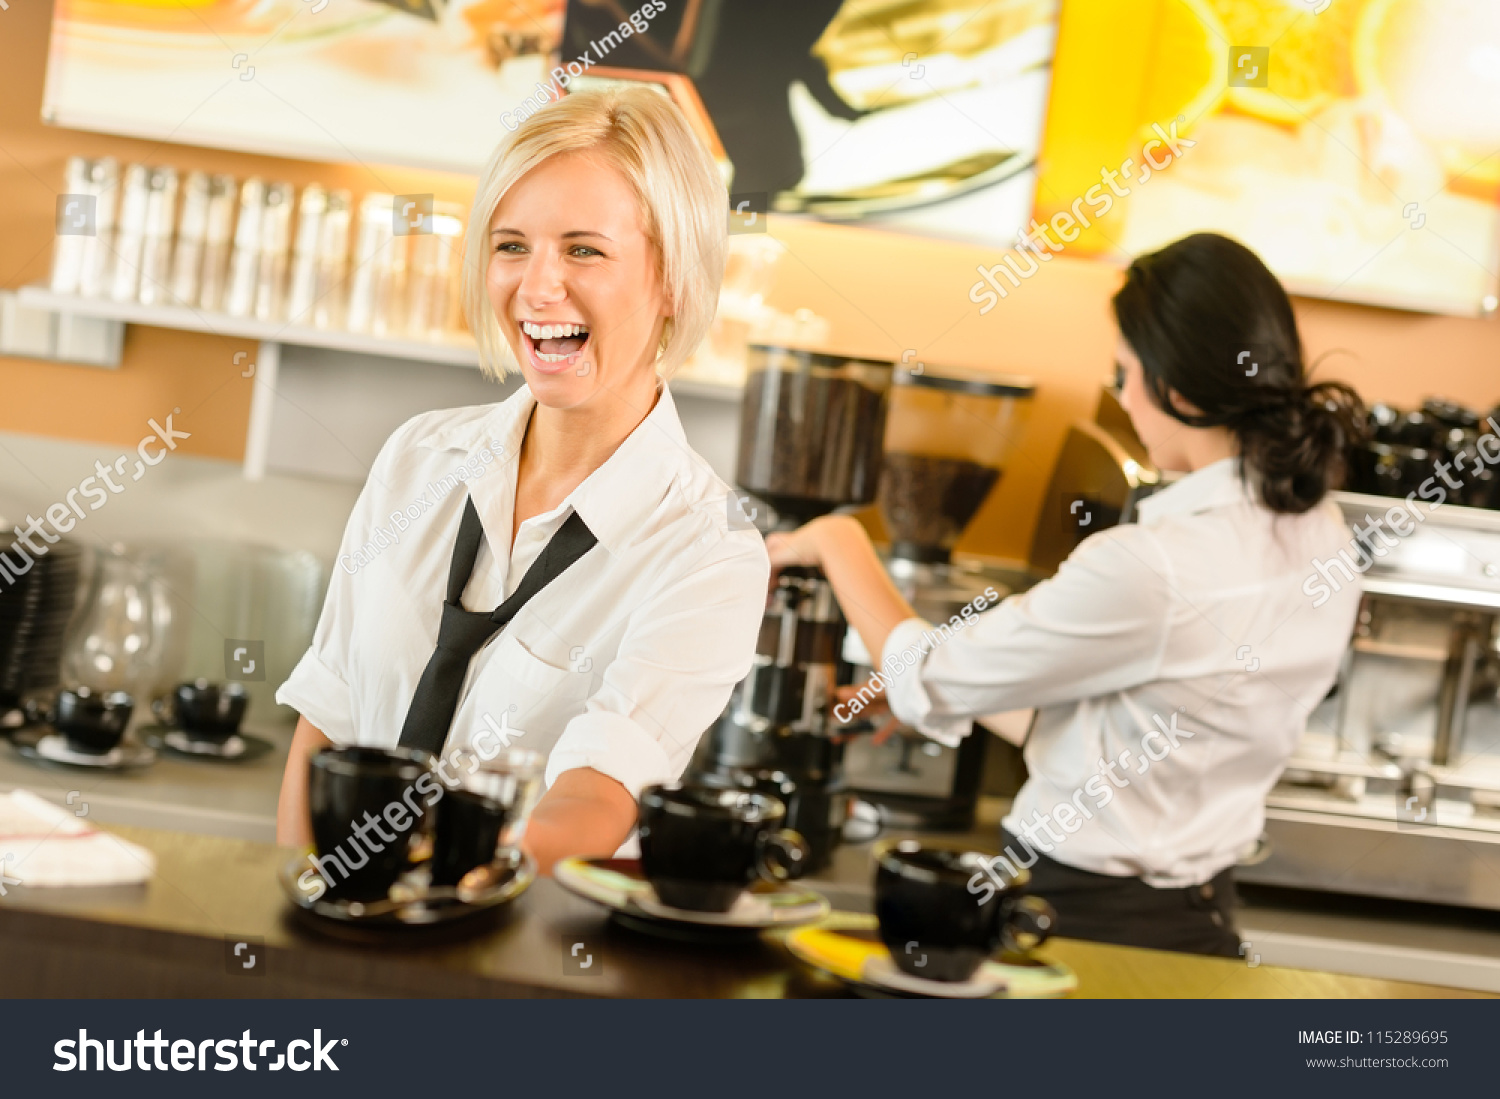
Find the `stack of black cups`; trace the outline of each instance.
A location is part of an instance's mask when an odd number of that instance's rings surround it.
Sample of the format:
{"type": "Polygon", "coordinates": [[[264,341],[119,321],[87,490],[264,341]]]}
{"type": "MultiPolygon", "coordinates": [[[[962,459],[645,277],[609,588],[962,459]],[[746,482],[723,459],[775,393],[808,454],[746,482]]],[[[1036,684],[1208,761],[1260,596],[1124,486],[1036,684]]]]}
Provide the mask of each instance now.
{"type": "Polygon", "coordinates": [[[64,636],[76,602],[82,554],[79,548],[65,539],[49,544],[37,540],[23,541],[10,531],[0,535],[0,714],[16,712],[26,693],[55,686],[59,681],[64,636]],[[34,552],[32,545],[46,552],[34,552]]]}
{"type": "Polygon", "coordinates": [[[1475,507],[1500,509],[1500,475],[1484,456],[1495,453],[1496,442],[1478,446],[1482,435],[1495,433],[1488,420],[1500,421],[1500,407],[1484,417],[1470,409],[1448,400],[1428,399],[1419,410],[1403,411],[1381,403],[1371,407],[1367,439],[1354,449],[1346,487],[1354,491],[1402,498],[1414,493],[1430,503],[1445,502],[1475,507]]]}

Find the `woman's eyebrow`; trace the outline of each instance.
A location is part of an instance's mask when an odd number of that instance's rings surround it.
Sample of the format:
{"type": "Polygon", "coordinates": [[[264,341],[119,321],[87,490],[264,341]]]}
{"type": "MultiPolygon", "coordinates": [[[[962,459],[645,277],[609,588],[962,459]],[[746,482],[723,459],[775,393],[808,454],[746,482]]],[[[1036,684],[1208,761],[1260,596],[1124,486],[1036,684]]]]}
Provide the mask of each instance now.
{"type": "MultiPolygon", "coordinates": [[[[600,232],[588,230],[574,230],[562,234],[562,239],[571,239],[583,237],[595,237],[613,243],[613,239],[606,234],[600,232]]],[[[524,238],[525,234],[521,230],[509,227],[497,227],[491,229],[490,235],[510,235],[524,238]]]]}

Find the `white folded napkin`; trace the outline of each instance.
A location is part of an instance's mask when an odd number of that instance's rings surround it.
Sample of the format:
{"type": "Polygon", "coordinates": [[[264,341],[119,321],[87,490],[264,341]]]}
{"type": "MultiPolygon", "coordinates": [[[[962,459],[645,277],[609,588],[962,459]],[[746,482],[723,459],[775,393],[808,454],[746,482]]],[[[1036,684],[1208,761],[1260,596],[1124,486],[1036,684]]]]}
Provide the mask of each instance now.
{"type": "Polygon", "coordinates": [[[150,880],[157,864],[153,852],[96,828],[70,810],[60,807],[28,791],[17,789],[0,796],[0,871],[5,880],[25,887],[92,886],[140,883],[150,880]]]}

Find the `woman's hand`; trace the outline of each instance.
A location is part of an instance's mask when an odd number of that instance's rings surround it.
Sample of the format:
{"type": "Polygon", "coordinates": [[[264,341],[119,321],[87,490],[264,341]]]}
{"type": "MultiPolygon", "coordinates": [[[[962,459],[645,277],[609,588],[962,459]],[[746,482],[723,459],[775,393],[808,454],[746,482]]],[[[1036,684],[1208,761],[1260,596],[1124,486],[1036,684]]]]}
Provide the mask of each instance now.
{"type": "Polygon", "coordinates": [[[830,514],[814,519],[794,531],[772,533],[765,540],[772,567],[770,585],[774,590],[780,570],[793,565],[821,568],[849,625],[859,634],[868,651],[878,662],[889,632],[898,623],[916,614],[896,589],[863,525],[851,514],[830,514]]]}
{"type": "MultiPolygon", "coordinates": [[[[880,695],[862,706],[861,718],[878,726],[870,736],[871,743],[878,745],[883,743],[902,726],[900,720],[893,715],[884,696],[880,695]]],[[[851,684],[835,688],[835,696],[838,702],[847,706],[867,685],[863,682],[856,682],[851,684]]]]}
{"type": "Polygon", "coordinates": [[[773,570],[772,580],[782,567],[803,566],[823,567],[828,559],[834,557],[853,557],[862,549],[874,557],[874,546],[861,523],[851,515],[833,514],[819,517],[790,532],[774,532],[766,537],[765,542],[773,570]]]}
{"type": "MultiPolygon", "coordinates": [[[[863,526],[850,514],[833,514],[820,517],[791,532],[770,534],[765,540],[772,567],[772,589],[780,569],[793,565],[814,566],[821,568],[849,625],[856,631],[876,666],[880,662],[889,633],[900,623],[915,616],[915,612],[895,587],[863,526]]],[[[899,723],[893,716],[876,733],[876,743],[885,740],[899,723]]]]}
{"type": "Polygon", "coordinates": [[[535,860],[542,875],[550,876],[556,862],[567,856],[610,857],[628,837],[636,822],[636,803],[634,797],[616,780],[589,767],[569,769],[560,774],[532,812],[521,845],[535,860]]]}
{"type": "Polygon", "coordinates": [[[822,566],[822,552],[819,540],[819,526],[827,517],[820,517],[791,532],[774,532],[766,537],[765,543],[772,568],[772,583],[781,569],[788,566],[822,566]]]}

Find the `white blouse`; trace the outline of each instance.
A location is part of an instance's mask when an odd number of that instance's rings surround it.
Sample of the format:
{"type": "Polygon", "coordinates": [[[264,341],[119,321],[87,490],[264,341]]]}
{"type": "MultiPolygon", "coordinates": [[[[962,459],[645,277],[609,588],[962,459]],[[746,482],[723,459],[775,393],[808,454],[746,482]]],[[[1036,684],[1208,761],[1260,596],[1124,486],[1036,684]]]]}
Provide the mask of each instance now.
{"type": "Polygon", "coordinates": [[[503,742],[547,756],[546,785],[571,768],[589,767],[617,780],[635,797],[643,786],[679,778],[701,737],[724,709],[734,686],[751,668],[771,567],[760,533],[728,526],[730,489],[688,445],[671,394],[661,385],[656,405],[613,454],[555,509],[521,522],[511,548],[519,450],[535,399],[525,386],[502,403],[425,413],[407,422],[383,445],[350,517],[312,645],[276,694],[338,745],[395,746],[418,680],[434,650],[449,564],[466,496],[472,494],[485,536],[462,602],[468,610],[491,610],[513,591],[549,539],[575,509],[599,542],[531,600],[472,660],[445,750],[468,746],[481,730],[507,729],[503,742]]]}
{"type": "MultiPolygon", "coordinates": [[[[1241,484],[1237,459],[1226,459],[1194,472],[1141,502],[1139,523],[1108,529],[1086,539],[1051,578],[985,612],[894,678],[888,692],[894,714],[933,738],[956,746],[975,716],[1036,707],[1040,709],[1023,753],[1030,775],[1003,824],[1019,840],[1014,853],[1027,865],[1038,852],[1070,866],[1102,874],[1138,876],[1158,887],[1201,884],[1248,852],[1263,829],[1265,796],[1297,746],[1311,712],[1331,687],[1351,635],[1361,593],[1349,584],[1319,607],[1304,591],[1314,560],[1333,558],[1352,536],[1332,500],[1300,516],[1274,514],[1241,484]]],[[[883,652],[885,666],[933,627],[915,618],[895,628],[883,652]]]]}

